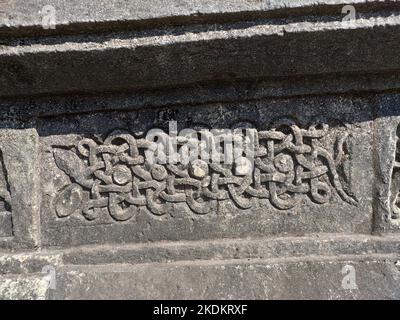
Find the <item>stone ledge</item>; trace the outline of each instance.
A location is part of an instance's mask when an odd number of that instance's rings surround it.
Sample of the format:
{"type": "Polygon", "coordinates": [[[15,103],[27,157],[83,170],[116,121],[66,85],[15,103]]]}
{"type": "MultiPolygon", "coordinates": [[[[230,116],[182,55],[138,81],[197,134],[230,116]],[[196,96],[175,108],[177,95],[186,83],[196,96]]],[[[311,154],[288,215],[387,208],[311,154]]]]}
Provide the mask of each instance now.
{"type": "Polygon", "coordinates": [[[79,247],[65,250],[62,258],[64,264],[114,264],[119,263],[136,264],[156,262],[197,261],[205,259],[215,260],[234,259],[265,259],[332,255],[366,255],[375,253],[384,254],[395,254],[400,252],[400,240],[398,236],[337,235],[322,234],[312,236],[251,239],[225,239],[210,241],[163,242],[159,243],[130,245],[108,245],[79,247]]]}
{"type": "Polygon", "coordinates": [[[30,274],[27,275],[0,276],[0,300],[45,300],[49,298],[49,279],[42,275],[30,274]]]}
{"type": "Polygon", "coordinates": [[[359,235],[316,234],[302,237],[284,237],[241,239],[227,239],[200,241],[184,241],[115,245],[101,245],[83,246],[64,250],[50,249],[38,252],[10,253],[4,252],[0,254],[0,274],[28,274],[41,272],[42,268],[49,265],[59,268],[64,266],[83,265],[102,265],[115,264],[134,265],[158,263],[186,263],[190,261],[201,264],[205,261],[211,261],[215,262],[229,260],[260,260],[289,259],[293,258],[306,260],[326,256],[339,256],[344,257],[349,256],[367,257],[373,255],[388,255],[400,259],[400,238],[396,235],[377,236],[359,235]]]}
{"type": "Polygon", "coordinates": [[[27,1],[15,0],[1,0],[0,5],[0,37],[49,35],[62,33],[101,32],[109,30],[134,29],[144,29],[186,24],[230,22],[236,21],[306,16],[341,15],[341,8],[345,5],[355,5],[358,12],[365,12],[399,8],[395,0],[380,1],[376,0],[282,0],[254,0],[240,1],[232,0],[226,1],[198,0],[173,1],[157,0],[122,2],[117,0],[107,1],[98,0],[92,1],[77,0],[65,2],[61,0],[44,1],[32,0],[27,1]],[[43,16],[47,13],[42,10],[45,5],[51,5],[56,11],[55,30],[42,28],[43,16]]]}
{"type": "Polygon", "coordinates": [[[88,248],[77,248],[61,252],[52,250],[40,253],[6,254],[1,256],[0,263],[1,277],[0,298],[5,299],[221,299],[399,299],[400,286],[399,251],[400,243],[398,237],[314,235],[309,237],[242,240],[225,240],[212,242],[151,244],[118,246],[113,249],[106,246],[95,246],[88,248]],[[346,273],[342,270],[347,266],[354,268],[357,288],[344,288],[342,282],[346,273]],[[54,268],[55,289],[50,289],[50,278],[41,272],[47,266],[54,268]],[[145,260],[149,256],[154,254],[153,259],[145,260]]]}
{"type": "Polygon", "coordinates": [[[51,293],[52,299],[243,299],[399,299],[400,287],[400,271],[395,265],[397,260],[392,255],[371,255],[367,257],[348,256],[344,257],[318,257],[306,259],[298,259],[294,258],[268,261],[257,260],[205,261],[201,263],[195,262],[130,266],[126,265],[70,266],[62,269],[57,280],[59,289],[51,293]],[[344,268],[351,268],[355,273],[355,289],[343,288],[344,268]]]}
{"type": "Polygon", "coordinates": [[[42,272],[43,268],[50,265],[54,267],[58,267],[63,264],[62,259],[62,254],[56,251],[51,251],[53,252],[45,253],[40,252],[8,253],[4,252],[0,254],[0,275],[19,274],[31,274],[38,273],[42,272]]]}
{"type": "Polygon", "coordinates": [[[230,25],[214,32],[210,26],[202,31],[189,28],[178,30],[164,31],[158,34],[126,34],[95,37],[65,38],[60,42],[56,39],[48,39],[37,42],[16,42],[0,47],[0,67],[3,71],[0,77],[0,97],[59,94],[97,93],[169,88],[205,83],[243,79],[276,79],[285,78],[288,83],[293,76],[319,76],[323,75],[397,73],[400,68],[399,53],[399,16],[361,18],[351,22],[334,21],[328,22],[311,22],[289,23],[285,25],[262,24],[240,28],[230,25]]]}

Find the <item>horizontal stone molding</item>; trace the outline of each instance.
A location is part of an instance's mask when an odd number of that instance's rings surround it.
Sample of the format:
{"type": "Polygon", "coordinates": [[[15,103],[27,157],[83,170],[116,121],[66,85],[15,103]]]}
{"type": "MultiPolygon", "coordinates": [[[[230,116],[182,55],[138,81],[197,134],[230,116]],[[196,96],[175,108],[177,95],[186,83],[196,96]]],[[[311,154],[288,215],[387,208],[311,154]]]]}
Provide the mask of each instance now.
{"type": "Polygon", "coordinates": [[[76,0],[65,2],[61,0],[44,1],[40,0],[1,0],[0,5],[0,37],[18,36],[49,35],[63,33],[94,32],[121,29],[138,29],[201,23],[213,23],[276,18],[299,17],[306,16],[311,13],[316,16],[321,16],[329,14],[340,15],[342,6],[353,5],[361,12],[377,11],[387,9],[395,10],[398,6],[395,0],[353,0],[349,1],[341,0],[321,0],[317,1],[309,0],[258,0],[236,1],[187,0],[183,1],[173,0],[167,2],[163,0],[156,0],[125,2],[115,0],[104,2],[99,0],[91,1],[87,0],[83,1],[76,0]],[[49,7],[54,9],[55,17],[54,26],[58,31],[42,27],[49,7]]]}
{"type": "Polygon", "coordinates": [[[363,18],[348,22],[337,21],[331,22],[306,22],[281,25],[262,24],[247,27],[216,30],[177,30],[171,33],[139,36],[125,34],[122,38],[113,36],[79,40],[71,37],[69,41],[47,40],[39,43],[17,42],[0,47],[0,66],[3,71],[0,75],[0,97],[71,93],[91,93],[127,91],[167,88],[220,81],[229,81],[241,79],[277,79],[298,76],[310,76],[340,74],[397,73],[400,68],[399,53],[399,16],[363,18]]]}

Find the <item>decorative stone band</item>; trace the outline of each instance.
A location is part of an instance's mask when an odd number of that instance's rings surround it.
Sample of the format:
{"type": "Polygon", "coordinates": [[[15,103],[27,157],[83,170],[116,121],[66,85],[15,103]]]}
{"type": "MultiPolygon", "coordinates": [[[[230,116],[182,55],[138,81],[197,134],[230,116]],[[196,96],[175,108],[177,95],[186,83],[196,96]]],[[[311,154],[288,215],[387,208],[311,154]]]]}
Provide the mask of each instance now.
{"type": "Polygon", "coordinates": [[[400,219],[400,181],[399,177],[400,165],[400,124],[397,128],[396,135],[395,156],[392,167],[392,175],[390,185],[390,203],[391,219],[400,219]]]}
{"type": "Polygon", "coordinates": [[[339,169],[348,159],[347,143],[348,133],[345,127],[331,129],[328,124],[311,125],[305,129],[288,120],[267,131],[257,131],[254,150],[254,164],[250,171],[246,170],[246,162],[243,157],[236,158],[232,164],[210,163],[200,159],[196,159],[187,164],[150,164],[146,161],[145,154],[151,144],[145,138],[135,138],[132,134],[117,132],[112,133],[102,141],[86,138],[81,140],[75,147],[68,149],[55,148],[53,153],[57,167],[70,177],[71,183],[58,192],[52,203],[59,218],[82,214],[88,220],[95,220],[102,211],[97,208],[107,208],[110,215],[117,221],[124,221],[133,217],[139,208],[146,207],[152,214],[160,216],[172,211],[174,203],[186,203],[195,214],[205,214],[217,211],[218,201],[231,200],[239,209],[248,209],[252,207],[254,198],[267,199],[276,209],[287,210],[297,206],[305,197],[317,204],[323,204],[330,201],[334,192],[345,202],[352,205],[357,205],[357,201],[348,189],[345,181],[349,178],[339,169]]]}

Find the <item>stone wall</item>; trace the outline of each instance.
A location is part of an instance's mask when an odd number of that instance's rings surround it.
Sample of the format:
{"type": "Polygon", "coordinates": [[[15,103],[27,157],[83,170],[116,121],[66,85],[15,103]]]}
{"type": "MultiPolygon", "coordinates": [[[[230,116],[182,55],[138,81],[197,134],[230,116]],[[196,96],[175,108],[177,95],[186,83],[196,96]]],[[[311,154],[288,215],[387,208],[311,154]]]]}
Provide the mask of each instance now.
{"type": "MultiPolygon", "coordinates": [[[[133,1],[128,4],[117,1],[5,1],[0,1],[0,297],[7,299],[29,298],[38,299],[243,299],[398,299],[400,295],[400,45],[400,5],[395,1],[257,1],[160,1],[133,1]],[[150,163],[148,156],[155,149],[149,138],[174,139],[177,154],[186,154],[192,138],[211,131],[224,135],[226,131],[248,133],[252,150],[251,162],[242,152],[220,162],[204,158],[150,163]]],[[[166,147],[164,157],[173,153],[166,147]]]]}

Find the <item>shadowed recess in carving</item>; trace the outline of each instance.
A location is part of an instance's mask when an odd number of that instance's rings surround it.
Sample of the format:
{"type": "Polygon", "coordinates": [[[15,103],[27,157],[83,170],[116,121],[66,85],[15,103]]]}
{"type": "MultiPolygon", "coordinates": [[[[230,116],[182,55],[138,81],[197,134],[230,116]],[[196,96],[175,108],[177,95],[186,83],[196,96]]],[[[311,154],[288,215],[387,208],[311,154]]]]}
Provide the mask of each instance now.
{"type": "Polygon", "coordinates": [[[391,219],[400,219],[400,125],[397,127],[396,138],[395,157],[392,170],[391,188],[390,193],[391,219]]]}
{"type": "MultiPolygon", "coordinates": [[[[74,214],[81,214],[88,220],[95,220],[99,214],[99,208],[106,208],[111,217],[118,221],[124,221],[133,217],[140,208],[147,208],[152,214],[160,216],[172,211],[175,203],[185,203],[196,214],[208,214],[217,210],[219,202],[228,200],[241,209],[250,209],[256,199],[268,199],[272,206],[279,210],[288,210],[293,208],[306,198],[315,203],[320,205],[330,202],[335,192],[343,202],[357,206],[357,201],[343,184],[347,180],[338,169],[348,158],[346,142],[348,138],[347,128],[332,130],[327,123],[309,125],[307,128],[300,128],[292,119],[278,119],[269,130],[255,130],[254,151],[254,165],[248,173],[245,169],[244,158],[237,158],[232,164],[207,162],[199,158],[186,164],[151,164],[146,160],[145,151],[150,148],[151,142],[143,138],[136,138],[128,132],[114,132],[101,141],[88,138],[81,139],[75,147],[68,149],[54,148],[53,153],[56,165],[69,177],[71,182],[59,192],[53,200],[54,209],[58,217],[64,218],[74,214]]],[[[177,146],[182,148],[184,142],[177,146]]]]}
{"type": "Polygon", "coordinates": [[[8,182],[7,172],[4,164],[2,152],[0,149],[0,236],[5,237],[12,236],[13,234],[12,220],[11,211],[11,203],[10,188],[8,182]]]}

